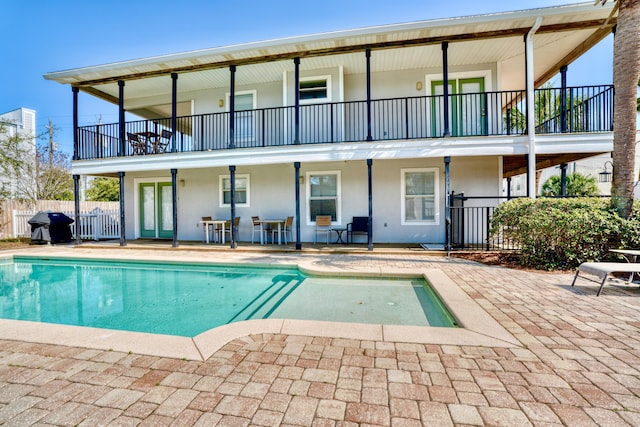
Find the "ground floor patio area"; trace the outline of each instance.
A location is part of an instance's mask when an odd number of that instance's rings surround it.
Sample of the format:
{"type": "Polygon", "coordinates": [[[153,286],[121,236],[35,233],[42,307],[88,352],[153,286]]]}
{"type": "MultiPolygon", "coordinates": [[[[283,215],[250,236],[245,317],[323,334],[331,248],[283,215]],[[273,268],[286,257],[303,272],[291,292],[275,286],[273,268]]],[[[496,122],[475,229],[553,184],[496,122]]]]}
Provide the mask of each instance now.
{"type": "Polygon", "coordinates": [[[393,426],[445,425],[539,426],[640,425],[640,288],[617,282],[607,285],[602,295],[596,298],[597,284],[581,280],[571,288],[572,273],[531,272],[481,264],[412,247],[377,247],[372,252],[354,247],[344,249],[315,247],[296,252],[248,245],[235,250],[186,244],[176,250],[164,245],[131,242],[126,248],[105,244],[68,247],[46,246],[4,253],[53,253],[137,257],[154,256],[189,257],[220,262],[303,264],[308,268],[326,271],[396,273],[419,270],[440,272],[464,294],[454,296],[478,306],[509,335],[499,336],[498,345],[484,345],[411,335],[404,341],[383,335],[378,338],[355,334],[350,337],[327,328],[317,334],[301,328],[298,333],[268,332],[261,328],[231,337],[201,360],[153,355],[149,353],[73,345],[30,339],[0,339],[0,424],[12,425],[153,426],[171,425],[226,426],[353,426],[360,425],[393,426]]]}

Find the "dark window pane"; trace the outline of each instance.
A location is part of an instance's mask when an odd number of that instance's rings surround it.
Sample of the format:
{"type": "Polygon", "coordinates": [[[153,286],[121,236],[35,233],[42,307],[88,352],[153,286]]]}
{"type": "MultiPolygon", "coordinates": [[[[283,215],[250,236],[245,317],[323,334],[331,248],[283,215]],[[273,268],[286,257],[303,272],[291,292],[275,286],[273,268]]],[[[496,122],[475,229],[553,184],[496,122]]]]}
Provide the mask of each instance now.
{"type": "Polygon", "coordinates": [[[337,175],[333,174],[330,175],[312,175],[310,178],[310,196],[313,197],[337,196],[337,175]]]}
{"type": "Polygon", "coordinates": [[[332,221],[336,221],[336,199],[323,199],[321,200],[310,200],[310,212],[311,220],[315,221],[317,215],[331,215],[332,221]]]}

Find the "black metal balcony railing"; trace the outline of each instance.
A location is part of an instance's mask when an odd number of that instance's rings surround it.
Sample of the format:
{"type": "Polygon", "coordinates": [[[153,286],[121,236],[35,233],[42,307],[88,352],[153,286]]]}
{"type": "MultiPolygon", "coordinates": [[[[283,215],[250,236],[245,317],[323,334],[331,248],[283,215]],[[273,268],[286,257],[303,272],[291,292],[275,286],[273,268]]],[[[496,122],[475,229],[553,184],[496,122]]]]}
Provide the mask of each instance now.
{"type": "MultiPolygon", "coordinates": [[[[234,112],[234,143],[230,144],[230,113],[217,113],[178,117],[175,122],[177,132],[174,144],[167,147],[166,152],[186,152],[308,144],[358,142],[370,140],[395,140],[441,138],[445,132],[442,95],[371,100],[370,129],[366,101],[357,101],[304,105],[299,107],[299,123],[296,141],[295,110],[293,106],[267,108],[234,112]]],[[[536,89],[536,133],[581,132],[599,132],[612,130],[613,114],[613,86],[608,85],[555,89],[536,89]]],[[[450,95],[449,104],[449,134],[456,137],[470,137],[526,134],[526,112],[525,91],[501,91],[450,95]]],[[[75,158],[79,160],[135,155],[129,143],[121,144],[118,123],[79,127],[75,158]]],[[[161,134],[163,130],[172,130],[171,118],[125,122],[125,134],[147,132],[161,134]]]]}

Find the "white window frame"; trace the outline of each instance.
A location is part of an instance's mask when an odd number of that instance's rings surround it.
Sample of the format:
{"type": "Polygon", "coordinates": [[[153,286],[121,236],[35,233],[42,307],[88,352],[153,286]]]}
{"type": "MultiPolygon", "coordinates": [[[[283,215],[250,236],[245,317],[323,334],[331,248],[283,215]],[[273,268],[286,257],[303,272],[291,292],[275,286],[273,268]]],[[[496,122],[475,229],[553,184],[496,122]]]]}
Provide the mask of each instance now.
{"type": "MultiPolygon", "coordinates": [[[[235,174],[236,183],[239,178],[241,179],[246,179],[247,184],[246,189],[246,203],[236,203],[235,206],[238,207],[250,207],[250,186],[250,174],[235,174]]],[[[224,179],[230,179],[230,175],[219,175],[219,207],[223,208],[231,205],[228,203],[224,203],[224,179]]]]}
{"type": "Polygon", "coordinates": [[[440,219],[439,174],[439,168],[401,168],[401,187],[400,191],[401,197],[401,225],[412,226],[416,225],[420,226],[429,225],[440,225],[440,219]],[[434,172],[434,220],[416,220],[406,221],[406,196],[405,192],[406,186],[406,173],[414,173],[417,172],[434,172]]]}
{"type": "MultiPolygon", "coordinates": [[[[241,95],[251,94],[253,102],[252,109],[250,110],[235,110],[234,114],[240,111],[253,111],[253,117],[255,120],[255,116],[257,107],[257,90],[247,90],[243,91],[237,91],[233,94],[236,96],[241,95]]],[[[251,130],[252,130],[251,134],[241,136],[235,135],[236,142],[240,142],[255,141],[256,135],[257,130],[255,124],[251,130]]],[[[230,113],[230,92],[226,92],[226,112],[230,113]]]]}
{"type": "MultiPolygon", "coordinates": [[[[235,96],[241,95],[252,94],[253,96],[253,110],[257,109],[257,90],[247,90],[243,91],[236,91],[234,92],[235,96]]],[[[229,112],[230,110],[230,92],[226,92],[226,111],[229,112]]]]}
{"type": "Polygon", "coordinates": [[[310,171],[306,172],[305,180],[306,182],[306,215],[307,225],[315,225],[315,221],[311,219],[311,210],[310,206],[311,202],[311,176],[318,175],[336,175],[336,220],[331,223],[335,225],[342,223],[341,212],[341,171],[337,170],[330,170],[328,171],[310,171]]]}
{"type": "Polygon", "coordinates": [[[331,75],[323,75],[319,76],[314,76],[300,77],[298,85],[303,82],[319,80],[324,80],[326,83],[326,87],[327,95],[325,98],[301,99],[299,101],[301,105],[309,104],[324,103],[331,102],[332,96],[332,90],[331,75]]]}

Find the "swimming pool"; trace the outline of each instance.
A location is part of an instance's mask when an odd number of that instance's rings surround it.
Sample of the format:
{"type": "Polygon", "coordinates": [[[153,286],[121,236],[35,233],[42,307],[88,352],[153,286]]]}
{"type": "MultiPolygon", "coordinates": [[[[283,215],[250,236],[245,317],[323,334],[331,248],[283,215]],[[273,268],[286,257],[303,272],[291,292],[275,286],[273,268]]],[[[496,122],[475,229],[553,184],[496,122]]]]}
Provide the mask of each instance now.
{"type": "Polygon", "coordinates": [[[215,327],[244,320],[273,318],[422,326],[456,326],[454,319],[424,279],[368,278],[343,278],[305,275],[296,268],[284,268],[186,263],[125,261],[119,260],[93,260],[64,258],[48,259],[17,256],[12,259],[0,260],[0,318],[32,321],[192,337],[215,327]]]}

